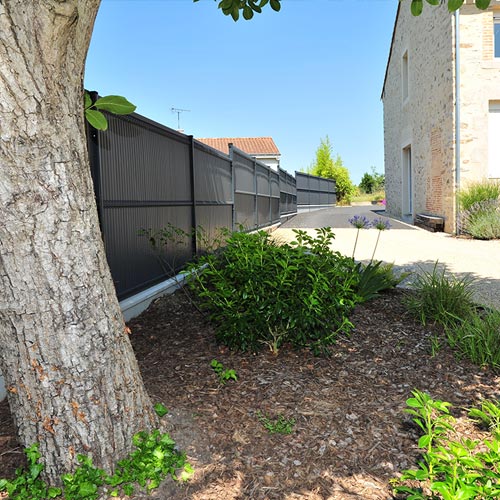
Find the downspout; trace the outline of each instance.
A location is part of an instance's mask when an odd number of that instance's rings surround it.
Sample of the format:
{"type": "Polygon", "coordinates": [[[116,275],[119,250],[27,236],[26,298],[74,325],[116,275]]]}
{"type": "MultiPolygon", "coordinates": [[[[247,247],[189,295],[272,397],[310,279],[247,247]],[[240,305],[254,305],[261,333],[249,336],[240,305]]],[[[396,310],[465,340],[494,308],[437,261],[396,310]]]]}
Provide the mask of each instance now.
{"type": "Polygon", "coordinates": [[[458,234],[459,226],[459,215],[458,194],[460,187],[460,161],[461,157],[460,128],[460,21],[459,8],[455,12],[455,93],[455,233],[458,234]]]}

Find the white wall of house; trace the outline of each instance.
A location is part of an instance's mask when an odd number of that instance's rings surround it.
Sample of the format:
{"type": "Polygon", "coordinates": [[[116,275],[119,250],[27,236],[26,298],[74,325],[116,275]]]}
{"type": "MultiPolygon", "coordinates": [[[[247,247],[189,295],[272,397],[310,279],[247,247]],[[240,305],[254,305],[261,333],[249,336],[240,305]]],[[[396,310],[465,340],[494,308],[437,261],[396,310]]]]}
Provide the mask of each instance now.
{"type": "Polygon", "coordinates": [[[445,230],[452,230],[454,215],[454,73],[453,16],[447,10],[446,5],[431,8],[426,5],[421,16],[412,17],[408,2],[402,2],[399,8],[383,94],[384,114],[384,138],[387,211],[392,215],[412,221],[417,212],[443,216],[446,220],[445,230]]]}
{"type": "Polygon", "coordinates": [[[500,101],[500,57],[495,57],[494,14],[500,15],[500,2],[492,2],[493,7],[485,11],[480,11],[473,5],[465,5],[460,12],[460,73],[461,83],[460,87],[461,149],[461,184],[490,177],[500,178],[500,154],[500,130],[497,123],[500,101]],[[490,165],[490,153],[495,164],[490,165]]]}
{"type": "Polygon", "coordinates": [[[279,168],[280,164],[279,158],[275,157],[277,156],[272,156],[256,155],[255,158],[259,161],[270,167],[273,170],[277,172],[279,168]]]}

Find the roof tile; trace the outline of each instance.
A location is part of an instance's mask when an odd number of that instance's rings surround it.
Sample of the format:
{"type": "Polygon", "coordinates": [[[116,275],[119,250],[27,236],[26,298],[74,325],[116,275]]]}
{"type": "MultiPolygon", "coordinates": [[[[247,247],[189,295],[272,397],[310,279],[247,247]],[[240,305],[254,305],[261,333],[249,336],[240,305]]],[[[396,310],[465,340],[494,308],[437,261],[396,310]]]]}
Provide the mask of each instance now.
{"type": "Polygon", "coordinates": [[[197,138],[197,140],[205,144],[226,154],[229,152],[229,144],[231,143],[239,149],[250,155],[263,155],[267,154],[274,155],[280,155],[280,152],[276,145],[271,137],[250,137],[248,138],[197,138]]]}

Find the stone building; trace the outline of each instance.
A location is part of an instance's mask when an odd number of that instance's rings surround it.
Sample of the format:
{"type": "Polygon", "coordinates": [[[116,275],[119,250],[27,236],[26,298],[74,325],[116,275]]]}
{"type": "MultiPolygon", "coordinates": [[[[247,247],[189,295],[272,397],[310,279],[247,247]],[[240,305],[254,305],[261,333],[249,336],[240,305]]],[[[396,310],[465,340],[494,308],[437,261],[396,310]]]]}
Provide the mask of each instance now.
{"type": "Polygon", "coordinates": [[[424,2],[424,10],[420,17],[413,17],[410,11],[410,0],[403,0],[398,7],[382,93],[384,112],[384,138],[387,210],[390,214],[413,223],[419,213],[443,217],[445,232],[455,232],[457,215],[456,191],[469,182],[489,178],[500,178],[500,0],[494,0],[487,11],[478,10],[471,0],[467,0],[459,12],[449,14],[446,3],[435,7],[424,2]]]}

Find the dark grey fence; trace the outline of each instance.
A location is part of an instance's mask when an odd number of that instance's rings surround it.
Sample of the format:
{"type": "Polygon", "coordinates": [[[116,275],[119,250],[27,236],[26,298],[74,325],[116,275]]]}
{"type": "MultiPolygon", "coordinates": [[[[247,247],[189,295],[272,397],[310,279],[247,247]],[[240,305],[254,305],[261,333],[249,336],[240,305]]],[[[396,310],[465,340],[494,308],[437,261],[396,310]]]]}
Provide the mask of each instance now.
{"type": "Polygon", "coordinates": [[[280,175],[280,215],[286,215],[294,213],[297,211],[297,196],[296,179],[292,175],[285,171],[280,169],[279,175],[280,175]]]}
{"type": "Polygon", "coordinates": [[[89,151],[102,232],[108,260],[119,298],[123,299],[171,276],[198,252],[203,250],[204,242],[210,241],[220,227],[232,229],[241,224],[248,229],[267,226],[280,221],[280,204],[282,213],[296,212],[295,179],[284,171],[276,172],[236,148],[231,148],[229,157],[185,135],[136,114],[124,116],[107,115],[109,127],[105,133],[89,130],[89,151]],[[141,235],[141,231],[151,229],[156,230],[171,226],[191,233],[191,228],[202,227],[205,235],[203,239],[181,238],[174,242],[168,240],[160,261],[152,248],[147,236],[141,235]]]}
{"type": "Polygon", "coordinates": [[[234,183],[235,225],[241,225],[246,229],[253,229],[271,225],[280,221],[280,174],[246,154],[231,144],[229,154],[233,164],[234,174],[234,183]]]}
{"type": "Polygon", "coordinates": [[[332,206],[336,204],[336,184],[334,180],[323,178],[300,172],[295,172],[297,199],[297,207],[311,207],[332,206]]]}

